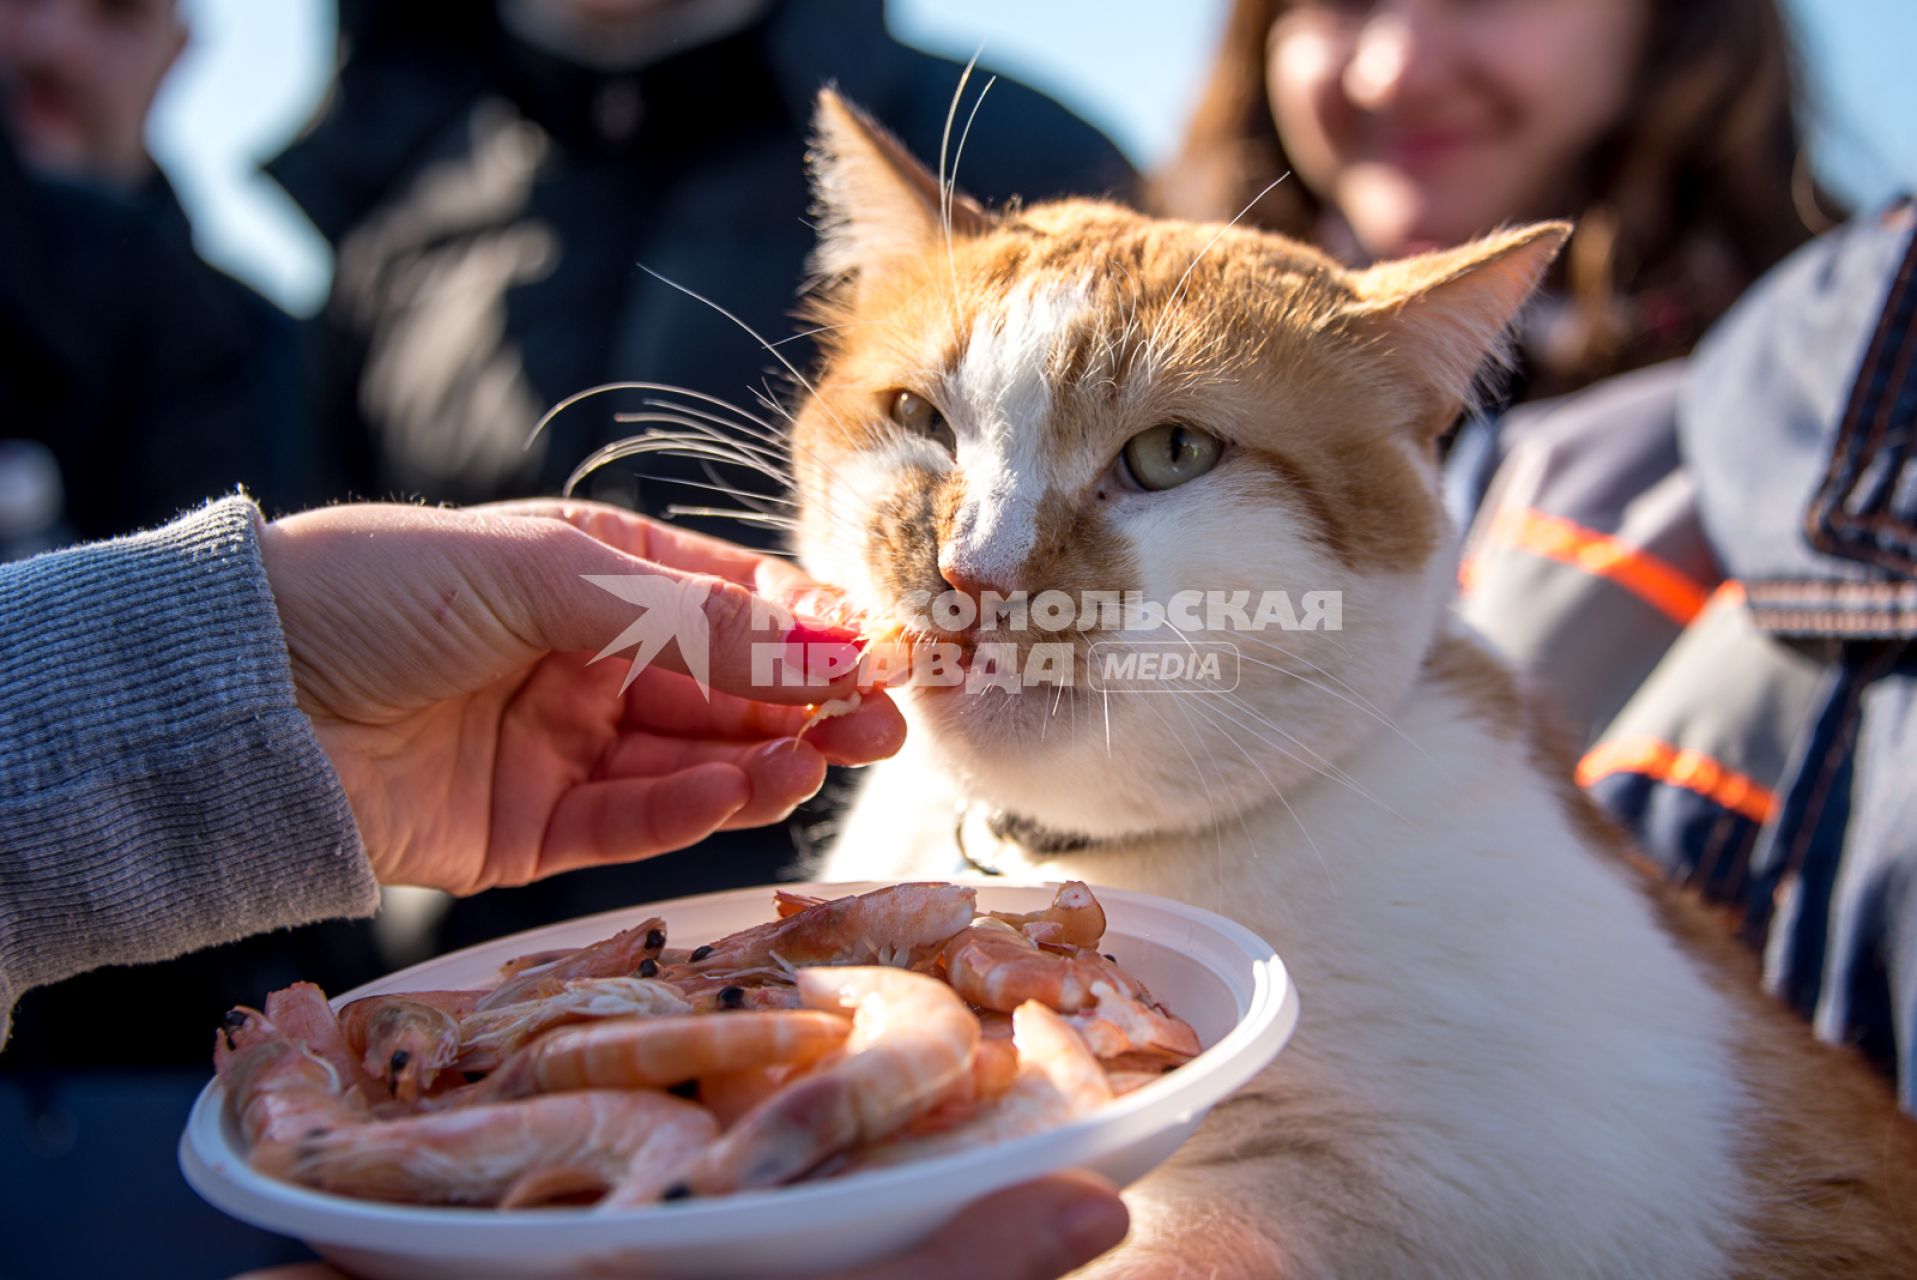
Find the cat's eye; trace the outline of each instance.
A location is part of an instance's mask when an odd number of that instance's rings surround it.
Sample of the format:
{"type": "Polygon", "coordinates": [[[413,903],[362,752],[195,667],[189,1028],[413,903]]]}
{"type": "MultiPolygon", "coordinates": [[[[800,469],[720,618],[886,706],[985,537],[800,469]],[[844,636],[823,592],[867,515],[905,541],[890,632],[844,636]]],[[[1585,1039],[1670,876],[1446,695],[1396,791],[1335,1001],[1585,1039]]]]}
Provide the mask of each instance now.
{"type": "Polygon", "coordinates": [[[934,441],[949,452],[956,453],[956,436],[941,412],[926,398],[908,390],[900,390],[892,394],[889,411],[892,420],[906,430],[934,441]]]}
{"type": "Polygon", "coordinates": [[[1167,490],[1186,483],[1210,471],[1217,463],[1223,451],[1223,442],[1216,436],[1201,429],[1180,423],[1164,423],[1140,432],[1128,441],[1121,454],[1122,464],[1130,479],[1142,489],[1153,491],[1167,490]]]}

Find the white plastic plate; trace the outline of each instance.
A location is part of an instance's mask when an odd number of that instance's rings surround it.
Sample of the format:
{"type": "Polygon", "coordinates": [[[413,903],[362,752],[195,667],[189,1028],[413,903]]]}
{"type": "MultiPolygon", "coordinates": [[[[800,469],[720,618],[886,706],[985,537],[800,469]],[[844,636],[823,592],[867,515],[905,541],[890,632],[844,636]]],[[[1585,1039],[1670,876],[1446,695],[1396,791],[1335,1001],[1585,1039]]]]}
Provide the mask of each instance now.
{"type": "MultiPolygon", "coordinates": [[[[1297,998],[1278,955],[1252,931],[1215,914],[1170,900],[1095,886],[1109,923],[1102,947],[1196,1030],[1206,1050],[1191,1062],[1069,1127],[903,1166],[763,1191],[604,1213],[579,1208],[512,1211],[416,1207],[350,1199],[283,1183],[252,1171],[223,1112],[223,1093],[216,1079],[198,1097],[180,1142],[180,1164],[188,1183],[210,1203],[244,1222],[302,1240],[320,1254],[371,1280],[506,1280],[560,1276],[733,1277],[847,1267],[891,1253],[929,1234],[965,1204],[991,1191],[1067,1167],[1093,1169],[1124,1186],[1154,1168],[1190,1136],[1207,1110],[1258,1073],[1283,1047],[1297,1023],[1297,998]]],[[[881,887],[864,883],[762,886],[632,907],[517,934],[413,966],[335,998],[334,1005],[376,993],[491,986],[501,963],[517,955],[596,941],[654,914],[665,918],[671,946],[694,946],[774,917],[774,888],[833,897],[881,887]]],[[[1056,887],[985,884],[978,885],[980,910],[1030,911],[1049,905],[1056,887]]]]}

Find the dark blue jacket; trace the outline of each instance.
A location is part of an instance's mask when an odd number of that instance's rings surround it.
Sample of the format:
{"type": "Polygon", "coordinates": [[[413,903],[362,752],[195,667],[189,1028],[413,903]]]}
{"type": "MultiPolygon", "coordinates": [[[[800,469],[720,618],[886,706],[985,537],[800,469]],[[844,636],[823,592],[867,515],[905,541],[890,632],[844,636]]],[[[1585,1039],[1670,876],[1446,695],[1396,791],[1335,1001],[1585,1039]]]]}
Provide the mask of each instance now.
{"type": "Polygon", "coordinates": [[[65,532],[84,539],[104,538],[163,522],[211,496],[243,484],[273,511],[323,498],[299,412],[304,403],[298,334],[286,314],[194,256],[188,224],[164,179],[158,176],[133,202],[96,189],[27,173],[4,136],[0,136],[0,437],[34,438],[54,453],[65,487],[65,532]]]}
{"type": "MultiPolygon", "coordinates": [[[[730,321],[645,274],[647,267],[720,303],[772,342],[788,338],[812,236],[804,160],[815,93],[829,81],[894,129],[919,156],[934,162],[961,67],[901,46],[886,33],[878,0],[783,0],[744,29],[627,74],[596,73],[526,46],[471,0],[369,4],[342,5],[346,57],[336,91],[308,133],[269,168],[338,249],[338,274],[322,330],[322,414],[346,453],[350,483],[360,495],[419,494],[433,500],[471,501],[552,492],[594,447],[634,429],[613,422],[614,409],[638,409],[640,396],[610,397],[567,411],[529,452],[522,449],[534,420],[558,400],[603,382],[633,379],[679,383],[763,413],[753,391],[790,385],[772,357],[730,321]]],[[[1108,141],[1045,97],[1001,79],[979,110],[964,152],[962,185],[986,201],[1126,191],[1134,175],[1108,141]]],[[[708,480],[691,462],[647,459],[642,479],[603,477],[595,493],[657,511],[670,502],[712,504],[710,495],[663,479],[708,480]]],[[[780,348],[802,370],[813,356],[802,340],[780,348]]],[[[729,535],[751,539],[754,529],[721,526],[729,535]]]]}
{"type": "Polygon", "coordinates": [[[1917,259],[1917,211],[1908,204],[1825,235],[1780,265],[1719,323],[1690,361],[1633,374],[1564,400],[1513,411],[1498,429],[1505,455],[1465,542],[1463,613],[1532,673],[1587,741],[1579,776],[1668,873],[1727,905],[1744,937],[1762,953],[1766,986],[1811,1018],[1824,1039],[1852,1043],[1897,1074],[1903,1106],[1917,1110],[1917,655],[1917,259]]]}

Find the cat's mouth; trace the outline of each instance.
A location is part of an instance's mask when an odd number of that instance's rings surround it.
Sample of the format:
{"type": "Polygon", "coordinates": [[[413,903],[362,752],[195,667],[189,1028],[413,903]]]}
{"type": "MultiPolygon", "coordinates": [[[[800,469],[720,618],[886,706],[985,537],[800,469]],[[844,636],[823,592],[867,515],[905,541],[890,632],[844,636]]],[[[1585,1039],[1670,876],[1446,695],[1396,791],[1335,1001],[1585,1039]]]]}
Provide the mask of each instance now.
{"type": "Polygon", "coordinates": [[[864,675],[868,682],[933,696],[970,692],[1007,694],[1029,692],[1050,698],[1081,683],[1088,642],[1097,637],[1069,632],[1062,635],[1014,629],[942,628],[915,623],[881,622],[868,617],[861,628],[868,639],[864,675]]]}

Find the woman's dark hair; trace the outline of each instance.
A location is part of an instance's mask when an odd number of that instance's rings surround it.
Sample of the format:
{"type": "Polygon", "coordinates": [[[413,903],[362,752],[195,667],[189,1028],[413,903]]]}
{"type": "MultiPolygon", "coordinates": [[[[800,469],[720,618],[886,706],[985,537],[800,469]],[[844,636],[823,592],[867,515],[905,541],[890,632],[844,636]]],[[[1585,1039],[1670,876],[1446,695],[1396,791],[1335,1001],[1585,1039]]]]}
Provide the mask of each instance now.
{"type": "MultiPolygon", "coordinates": [[[[1651,0],[1652,20],[1629,116],[1594,148],[1563,213],[1578,228],[1557,269],[1556,285],[1570,301],[1573,322],[1540,350],[1527,350],[1534,392],[1566,391],[1607,375],[1686,353],[1699,335],[1762,273],[1836,217],[1835,206],[1814,184],[1800,122],[1801,82],[1794,42],[1775,0],[1651,0]]],[[[1266,70],[1268,34],[1291,0],[1234,0],[1220,51],[1179,154],[1150,184],[1157,211],[1188,218],[1229,219],[1290,167],[1268,98],[1266,70]]],[[[1316,237],[1324,205],[1295,179],[1258,198],[1245,220],[1304,240],[1316,237]]]]}

